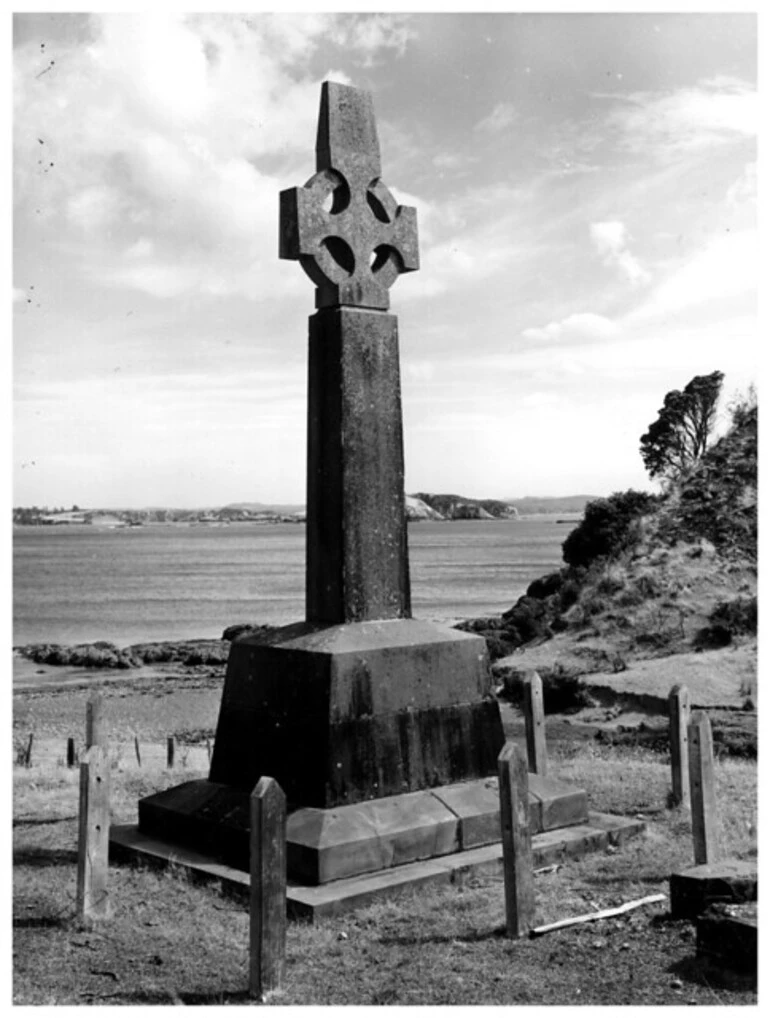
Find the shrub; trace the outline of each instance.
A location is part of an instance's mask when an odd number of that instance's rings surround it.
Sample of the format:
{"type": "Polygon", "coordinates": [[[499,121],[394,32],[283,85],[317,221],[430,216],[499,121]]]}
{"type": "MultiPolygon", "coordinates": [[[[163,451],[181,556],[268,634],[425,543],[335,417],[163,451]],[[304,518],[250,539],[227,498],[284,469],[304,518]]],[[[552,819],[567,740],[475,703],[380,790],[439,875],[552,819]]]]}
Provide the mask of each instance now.
{"type": "Polygon", "coordinates": [[[526,591],[526,596],[539,599],[544,599],[560,592],[565,582],[564,572],[558,571],[546,575],[535,580],[530,584],[526,591]]]}
{"type": "Polygon", "coordinates": [[[615,493],[606,499],[598,499],[586,504],[582,521],[568,536],[562,546],[564,560],[571,566],[587,566],[599,558],[615,557],[633,544],[638,534],[638,522],[642,516],[649,513],[660,500],[659,496],[630,489],[625,492],[615,493]]]}
{"type": "Polygon", "coordinates": [[[720,625],[735,635],[744,634],[757,634],[757,599],[755,595],[747,598],[739,597],[729,601],[719,603],[710,614],[709,621],[714,625],[720,625]]]}

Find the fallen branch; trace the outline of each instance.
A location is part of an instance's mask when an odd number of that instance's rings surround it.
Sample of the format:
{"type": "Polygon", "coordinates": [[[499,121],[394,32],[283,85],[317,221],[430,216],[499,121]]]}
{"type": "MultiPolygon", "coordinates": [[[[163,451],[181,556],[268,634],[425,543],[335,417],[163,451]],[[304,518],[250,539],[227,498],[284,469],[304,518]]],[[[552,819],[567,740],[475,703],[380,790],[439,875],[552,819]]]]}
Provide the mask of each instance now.
{"type": "Polygon", "coordinates": [[[601,910],[597,912],[561,920],[534,928],[530,932],[530,937],[535,937],[559,929],[615,916],[628,912],[646,904],[650,904],[665,900],[665,895],[661,893],[633,901],[617,907],[601,910]]]}

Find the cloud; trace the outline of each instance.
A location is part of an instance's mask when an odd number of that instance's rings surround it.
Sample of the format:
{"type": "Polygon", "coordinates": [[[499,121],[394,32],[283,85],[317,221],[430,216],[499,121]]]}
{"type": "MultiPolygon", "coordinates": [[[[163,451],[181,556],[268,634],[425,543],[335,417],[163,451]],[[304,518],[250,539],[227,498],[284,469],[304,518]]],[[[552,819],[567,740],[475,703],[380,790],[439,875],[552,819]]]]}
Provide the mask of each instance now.
{"type": "Polygon", "coordinates": [[[529,340],[545,343],[576,342],[591,340],[604,340],[612,338],[617,335],[618,329],[616,324],[606,317],[588,312],[573,314],[558,322],[552,322],[543,327],[523,329],[522,336],[529,340]]]}
{"type": "MultiPolygon", "coordinates": [[[[756,91],[746,82],[725,75],[698,82],[696,86],[669,92],[636,92],[621,98],[622,105],[611,112],[604,126],[618,135],[621,147],[631,151],[666,159],[674,156],[727,144],[755,136],[758,128],[758,97],[756,91]]],[[[617,102],[619,97],[613,94],[612,99],[617,102]]]]}
{"type": "Polygon", "coordinates": [[[513,124],[516,120],[518,116],[517,112],[513,104],[502,102],[496,105],[490,113],[475,125],[474,130],[486,133],[495,134],[505,129],[513,124]]]}
{"type": "Polygon", "coordinates": [[[754,303],[758,279],[757,269],[759,254],[758,238],[755,230],[749,229],[736,232],[729,231],[713,236],[706,245],[695,253],[649,294],[648,299],[628,317],[632,321],[665,317],[699,308],[704,310],[715,303],[741,297],[754,303]]]}
{"type": "Polygon", "coordinates": [[[404,49],[410,29],[402,16],[300,15],[207,15],[160,12],[151,14],[92,14],[90,43],[60,41],[55,69],[42,78],[35,77],[40,55],[32,42],[17,48],[15,93],[16,157],[15,196],[19,212],[41,209],[76,269],[93,282],[139,290],[162,299],[193,292],[261,299],[294,292],[284,266],[276,266],[278,191],[311,176],[320,80],[306,70],[321,40],[344,46],[363,64],[404,49]]]}
{"type": "Polygon", "coordinates": [[[630,252],[628,248],[629,235],[627,229],[623,223],[618,221],[607,221],[590,224],[590,234],[605,265],[614,266],[620,269],[629,281],[635,285],[647,283],[651,278],[649,273],[630,252]]]}

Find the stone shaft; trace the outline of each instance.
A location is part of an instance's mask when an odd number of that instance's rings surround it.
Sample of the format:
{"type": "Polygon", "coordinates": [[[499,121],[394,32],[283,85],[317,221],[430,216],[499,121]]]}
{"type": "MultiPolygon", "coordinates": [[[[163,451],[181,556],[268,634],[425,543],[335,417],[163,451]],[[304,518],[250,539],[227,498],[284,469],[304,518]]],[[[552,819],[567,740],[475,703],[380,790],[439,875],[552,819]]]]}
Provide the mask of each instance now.
{"type": "Polygon", "coordinates": [[[404,476],[397,317],[382,312],[345,308],[322,310],[310,318],[307,505],[306,617],[309,622],[330,624],[411,617],[404,494],[404,476]]]}

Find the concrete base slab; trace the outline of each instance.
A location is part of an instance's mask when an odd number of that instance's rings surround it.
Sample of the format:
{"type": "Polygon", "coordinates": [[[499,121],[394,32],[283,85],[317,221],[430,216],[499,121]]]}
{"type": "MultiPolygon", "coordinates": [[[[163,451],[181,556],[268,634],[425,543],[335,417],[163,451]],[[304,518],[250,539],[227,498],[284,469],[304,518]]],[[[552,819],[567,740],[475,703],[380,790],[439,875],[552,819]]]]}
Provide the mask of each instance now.
{"type": "MultiPolygon", "coordinates": [[[[315,887],[290,881],[287,890],[287,911],[292,917],[311,919],[341,914],[363,907],[375,901],[424,886],[456,882],[471,874],[502,872],[502,845],[498,842],[426,860],[409,863],[378,872],[340,879],[315,887]]],[[[173,865],[183,867],[194,878],[219,884],[222,891],[248,902],[250,884],[248,873],[223,864],[204,854],[143,834],[133,825],[114,825],[110,832],[110,861],[136,863],[163,867],[173,865]]],[[[580,857],[593,851],[603,850],[609,845],[620,845],[644,829],[643,821],[589,812],[586,822],[558,831],[553,830],[534,835],[532,840],[533,866],[537,868],[580,857]]]]}
{"type": "Polygon", "coordinates": [[[730,904],[757,900],[758,879],[756,862],[732,859],[692,867],[670,875],[670,893],[671,913],[674,918],[695,918],[710,905],[716,903],[726,903],[730,904]]]}

